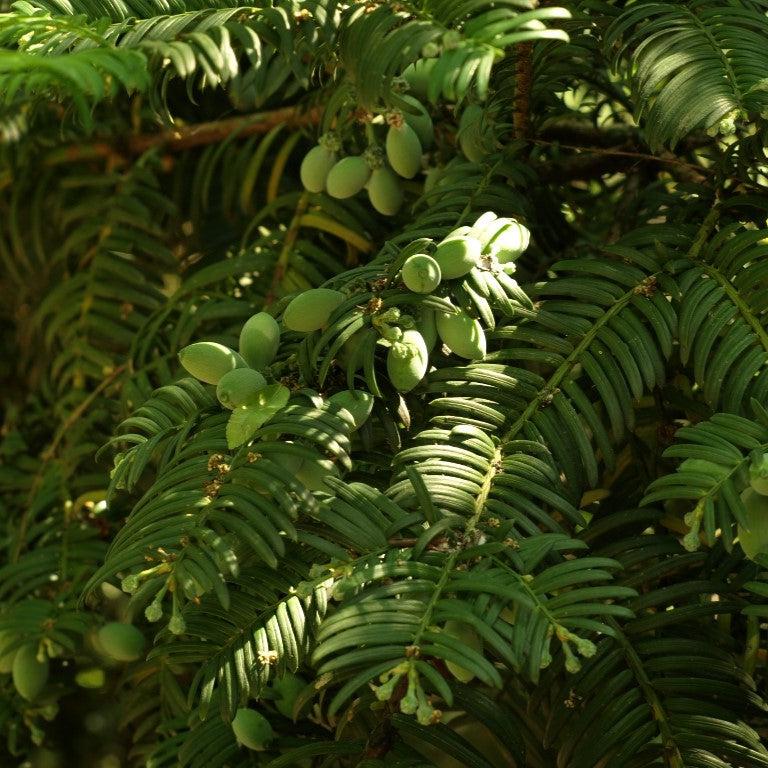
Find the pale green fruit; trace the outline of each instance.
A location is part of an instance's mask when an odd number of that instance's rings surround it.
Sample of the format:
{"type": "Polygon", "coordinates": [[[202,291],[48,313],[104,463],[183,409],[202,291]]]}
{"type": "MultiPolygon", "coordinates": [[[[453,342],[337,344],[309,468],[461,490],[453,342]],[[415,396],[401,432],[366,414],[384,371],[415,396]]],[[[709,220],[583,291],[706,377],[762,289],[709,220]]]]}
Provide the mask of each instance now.
{"type": "Polygon", "coordinates": [[[235,351],[219,343],[205,341],[191,344],[181,350],[178,354],[179,360],[186,371],[199,380],[211,384],[217,384],[224,374],[237,368],[247,367],[244,359],[235,351]]]}
{"type": "Polygon", "coordinates": [[[412,329],[408,329],[403,332],[402,338],[390,347],[387,357],[387,371],[391,383],[399,392],[407,392],[412,390],[423,378],[427,371],[429,358],[429,354],[424,339],[419,331],[412,329]]]}
{"type": "MultiPolygon", "coordinates": [[[[483,646],[482,638],[468,625],[458,621],[450,620],[445,623],[444,631],[451,636],[459,640],[470,649],[482,654],[483,646]]],[[[446,661],[447,668],[456,679],[463,683],[468,683],[475,677],[474,673],[450,661],[446,661]]]]}
{"type": "Polygon", "coordinates": [[[317,330],[325,326],[334,310],[344,302],[345,296],[340,292],[332,289],[322,288],[314,288],[301,293],[290,302],[285,311],[283,318],[285,324],[290,330],[307,333],[317,330]]]}
{"type": "Polygon", "coordinates": [[[260,373],[250,368],[243,368],[231,371],[224,375],[218,383],[216,392],[219,402],[226,408],[233,410],[247,403],[256,393],[267,385],[265,377],[260,373]]]}
{"type": "Polygon", "coordinates": [[[747,488],[742,492],[740,497],[746,508],[746,520],[747,528],[738,525],[738,532],[739,542],[747,557],[753,559],[759,554],[768,554],[768,497],[757,492],[751,488],[747,488]]]}
{"type": "Polygon", "coordinates": [[[319,145],[312,148],[303,159],[300,169],[300,178],[306,190],[317,193],[324,190],[329,173],[338,160],[337,154],[323,146],[319,145]]]}
{"type": "Polygon", "coordinates": [[[365,158],[361,156],[349,156],[340,160],[331,168],[326,180],[326,187],[329,195],[338,199],[344,199],[355,195],[363,189],[371,176],[371,169],[365,158]]]}
{"type": "Polygon", "coordinates": [[[255,710],[247,708],[239,708],[232,722],[232,728],[238,742],[250,749],[256,751],[265,751],[274,737],[272,726],[266,718],[255,710]]]}
{"type": "Polygon", "coordinates": [[[479,322],[462,310],[455,314],[439,312],[436,315],[436,322],[438,333],[444,344],[450,348],[452,352],[462,357],[472,360],[481,359],[485,356],[486,348],[486,338],[482,327],[479,322]]]}
{"type": "Polygon", "coordinates": [[[768,454],[763,454],[762,461],[751,463],[749,470],[749,475],[750,485],[753,490],[762,495],[768,495],[768,454]]]}
{"type": "Polygon", "coordinates": [[[387,158],[392,168],[396,173],[405,178],[413,178],[421,167],[422,146],[414,129],[405,121],[401,126],[397,127],[393,125],[389,128],[386,138],[386,150],[387,158]]]}
{"type": "Polygon", "coordinates": [[[457,235],[452,233],[437,245],[433,257],[440,267],[442,279],[454,279],[466,275],[479,261],[481,254],[481,243],[476,239],[466,235],[457,235]]]}
{"type": "Polygon", "coordinates": [[[145,639],[140,630],[132,625],[116,622],[110,622],[101,627],[98,633],[99,644],[109,658],[122,662],[128,662],[137,660],[144,656],[145,639]]]}
{"type": "Polygon", "coordinates": [[[41,693],[47,682],[49,673],[49,660],[45,656],[42,662],[37,660],[37,653],[38,647],[36,643],[22,646],[15,655],[12,668],[13,683],[18,693],[28,701],[32,701],[41,693]]]}
{"type": "Polygon", "coordinates": [[[389,168],[384,167],[374,170],[367,185],[369,199],[374,209],[383,215],[390,216],[395,215],[401,207],[404,197],[403,189],[397,176],[389,168]]]}
{"type": "Polygon", "coordinates": [[[13,663],[17,651],[17,647],[11,647],[16,639],[12,632],[4,631],[0,633],[0,673],[7,674],[12,671],[13,663]]]}
{"type": "Polygon", "coordinates": [[[464,111],[460,119],[458,137],[461,150],[468,159],[473,162],[480,162],[494,149],[493,131],[484,116],[483,110],[478,105],[469,105],[464,111]]]}
{"type": "Polygon", "coordinates": [[[346,390],[334,394],[330,396],[329,401],[335,405],[347,410],[351,416],[354,425],[354,429],[359,429],[369,417],[372,411],[374,403],[374,397],[369,392],[354,390],[346,390]]]}
{"type": "Polygon", "coordinates": [[[415,97],[421,100],[426,100],[432,71],[437,63],[437,60],[433,58],[418,59],[407,67],[402,73],[415,97]]]}
{"type": "Polygon", "coordinates": [[[407,94],[403,94],[401,98],[418,110],[417,115],[403,110],[403,117],[415,132],[423,149],[429,149],[432,145],[434,138],[434,128],[431,117],[425,108],[419,100],[407,94]]]}
{"type": "Polygon", "coordinates": [[[305,459],[296,471],[295,476],[308,490],[320,492],[330,493],[331,489],[324,481],[329,477],[334,477],[338,478],[340,475],[338,468],[333,462],[327,459],[305,459]]]}
{"type": "Polygon", "coordinates": [[[433,292],[439,285],[441,281],[441,269],[436,260],[427,254],[414,254],[404,262],[401,272],[403,281],[408,289],[416,293],[427,294],[433,292]]]}
{"type": "Polygon", "coordinates": [[[272,689],[276,695],[275,704],[278,711],[285,717],[292,719],[294,706],[299,695],[307,685],[307,681],[300,677],[291,673],[287,673],[273,683],[272,689]]]}
{"type": "Polygon", "coordinates": [[[239,352],[248,365],[255,370],[263,370],[272,362],[278,350],[280,342],[280,327],[274,317],[266,312],[259,312],[248,319],[241,329],[239,340],[239,352]]]}

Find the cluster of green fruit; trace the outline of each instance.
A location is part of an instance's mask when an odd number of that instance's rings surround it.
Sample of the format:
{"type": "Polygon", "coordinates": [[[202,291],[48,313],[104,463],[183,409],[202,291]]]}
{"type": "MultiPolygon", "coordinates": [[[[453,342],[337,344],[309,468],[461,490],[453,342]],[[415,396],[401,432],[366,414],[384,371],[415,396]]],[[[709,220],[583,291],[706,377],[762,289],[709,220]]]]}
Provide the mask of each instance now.
{"type": "Polygon", "coordinates": [[[399,95],[405,109],[391,109],[372,118],[369,128],[367,149],[360,155],[351,154],[339,159],[341,143],[336,133],[330,132],[323,135],[316,146],[311,149],[304,158],[300,170],[301,182],[307,190],[313,192],[326,191],[331,197],[342,199],[351,197],[366,189],[372,206],[382,215],[394,215],[401,207],[404,195],[399,177],[411,180],[422,168],[422,153],[433,143],[433,127],[430,115],[421,103],[411,95],[399,95]],[[376,126],[387,126],[383,150],[376,138],[376,126]]]}
{"type": "MultiPolygon", "coordinates": [[[[498,217],[492,212],[486,212],[471,226],[461,226],[451,232],[428,253],[416,253],[409,256],[400,267],[400,278],[407,289],[421,295],[434,293],[444,281],[462,278],[474,269],[499,270],[510,273],[515,270],[515,259],[528,247],[530,235],[527,228],[514,219],[498,217]]],[[[438,337],[452,353],[469,360],[483,359],[486,352],[486,337],[481,322],[464,309],[455,306],[451,311],[422,310],[418,321],[393,307],[374,320],[373,324],[382,336],[382,343],[388,345],[387,371],[391,384],[399,391],[405,393],[416,387],[428,370],[430,353],[438,337]]],[[[303,292],[293,299],[284,312],[284,324],[292,330],[309,333],[326,327],[332,315],[347,299],[343,293],[332,289],[316,288],[303,292]]],[[[353,336],[346,344],[341,354],[354,355],[357,341],[353,336]]]]}
{"type": "MultiPolygon", "coordinates": [[[[36,700],[47,684],[49,673],[49,652],[47,643],[26,642],[8,632],[1,632],[0,637],[0,674],[11,674],[14,686],[19,695],[30,702],[36,700]]],[[[93,638],[94,648],[108,659],[122,662],[133,661],[140,658],[144,650],[145,640],[141,632],[131,625],[115,622],[111,622],[100,628],[93,638]]],[[[104,672],[100,669],[90,669],[78,673],[75,681],[83,687],[100,687],[104,680],[104,672]]]]}
{"type": "Polygon", "coordinates": [[[202,382],[215,385],[218,400],[226,408],[232,410],[245,404],[268,384],[263,372],[269,366],[277,352],[280,342],[280,327],[276,320],[265,311],[252,316],[242,327],[239,338],[239,352],[235,351],[224,345],[213,342],[196,342],[179,351],[180,362],[187,372],[202,382]]]}

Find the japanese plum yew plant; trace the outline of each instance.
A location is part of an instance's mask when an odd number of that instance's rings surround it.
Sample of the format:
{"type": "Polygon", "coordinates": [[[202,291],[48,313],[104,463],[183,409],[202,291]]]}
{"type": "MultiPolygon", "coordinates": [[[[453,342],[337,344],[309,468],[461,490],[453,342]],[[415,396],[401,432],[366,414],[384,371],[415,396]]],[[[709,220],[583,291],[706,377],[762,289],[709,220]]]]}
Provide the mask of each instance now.
{"type": "Polygon", "coordinates": [[[0,767],[61,768],[768,768],[768,174],[768,0],[403,0],[272,0],[255,7],[226,0],[19,0],[0,11],[0,767]]]}

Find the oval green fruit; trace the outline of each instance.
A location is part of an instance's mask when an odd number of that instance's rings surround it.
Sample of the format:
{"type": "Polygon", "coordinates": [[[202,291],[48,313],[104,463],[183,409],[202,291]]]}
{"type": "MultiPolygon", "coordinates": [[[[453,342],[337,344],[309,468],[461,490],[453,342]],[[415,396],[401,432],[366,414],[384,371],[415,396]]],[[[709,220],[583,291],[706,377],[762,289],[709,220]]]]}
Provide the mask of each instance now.
{"type": "Polygon", "coordinates": [[[333,394],[328,401],[348,411],[352,418],[354,429],[359,429],[371,415],[374,403],[374,397],[370,393],[358,390],[347,390],[333,394]]]}
{"type": "Polygon", "coordinates": [[[432,145],[434,138],[434,128],[431,117],[421,102],[412,96],[404,93],[401,98],[418,111],[415,113],[403,111],[403,116],[405,120],[415,132],[423,149],[428,149],[432,145]]]}
{"type": "Polygon", "coordinates": [[[390,347],[387,357],[387,371],[391,384],[400,392],[409,392],[422,380],[428,369],[429,355],[425,341],[420,332],[414,329],[408,329],[403,332],[402,338],[390,347]]]}
{"type": "Polygon", "coordinates": [[[440,267],[436,260],[427,254],[413,254],[404,262],[401,272],[403,281],[408,289],[416,293],[427,294],[435,290],[440,284],[442,275],[440,267]]]}
{"type": "Polygon", "coordinates": [[[441,271],[442,279],[454,279],[464,276],[478,263],[482,250],[480,241],[472,237],[452,234],[439,243],[433,255],[434,260],[438,263],[441,271]]]}
{"type": "Polygon", "coordinates": [[[241,368],[229,372],[222,377],[218,383],[216,392],[219,402],[226,408],[233,410],[247,403],[252,396],[267,385],[266,380],[262,374],[250,368],[241,368]]]}
{"type": "Polygon", "coordinates": [[[258,712],[249,708],[239,708],[232,722],[232,728],[238,742],[250,749],[256,751],[265,751],[274,737],[272,726],[266,718],[258,712]]]}
{"type": "Polygon", "coordinates": [[[110,622],[101,627],[98,633],[98,641],[107,656],[117,661],[124,662],[134,661],[142,657],[144,653],[145,639],[140,630],[132,625],[118,622],[110,622]]]}
{"type": "Polygon", "coordinates": [[[422,146],[415,131],[405,120],[400,127],[391,125],[386,135],[386,150],[387,158],[392,168],[396,173],[405,178],[413,178],[421,167],[422,146]]]}
{"type": "Polygon", "coordinates": [[[329,195],[338,199],[344,199],[355,195],[363,189],[371,176],[371,169],[364,157],[360,156],[349,156],[340,160],[331,168],[326,180],[326,188],[329,195]]]}
{"type": "Polygon", "coordinates": [[[389,168],[383,167],[373,171],[371,178],[367,185],[369,199],[374,209],[383,215],[390,216],[395,215],[402,205],[404,195],[402,187],[398,178],[389,168]]]}
{"type": "Polygon", "coordinates": [[[436,187],[444,175],[444,167],[436,167],[434,168],[430,168],[426,171],[424,180],[423,193],[426,194],[436,187]]]}
{"type": "Polygon", "coordinates": [[[307,685],[307,681],[299,676],[290,673],[286,673],[280,679],[276,680],[272,687],[276,696],[275,701],[275,706],[280,713],[287,718],[293,719],[293,714],[294,706],[299,695],[307,685]]]}
{"type": "Polygon", "coordinates": [[[28,701],[34,700],[41,692],[47,683],[49,671],[49,664],[47,656],[42,662],[37,659],[38,644],[28,644],[21,647],[16,654],[13,662],[12,673],[14,686],[19,694],[28,701]]]}
{"type": "MultiPolygon", "coordinates": [[[[483,646],[482,638],[468,625],[458,621],[450,620],[445,623],[444,631],[451,636],[459,640],[469,648],[482,654],[483,646]]],[[[463,683],[468,683],[475,677],[474,673],[450,661],[446,661],[447,668],[456,679],[463,683]]]]}
{"type": "Polygon", "coordinates": [[[461,150],[468,159],[473,162],[481,162],[493,149],[493,134],[490,124],[486,121],[482,108],[476,105],[469,105],[464,111],[460,119],[458,137],[461,150]]]}
{"type": "Polygon", "coordinates": [[[417,326],[424,339],[428,351],[431,352],[434,347],[437,340],[436,314],[435,311],[427,307],[422,307],[420,311],[417,326]]]}
{"type": "Polygon", "coordinates": [[[241,329],[239,340],[239,353],[250,367],[256,370],[262,370],[270,364],[276,355],[280,342],[280,329],[279,325],[273,316],[266,312],[259,312],[248,319],[241,329]]]}
{"type": "Polygon", "coordinates": [[[530,240],[530,232],[525,226],[513,219],[507,219],[504,224],[493,236],[485,247],[484,251],[494,258],[501,264],[513,263],[528,247],[530,240]]]}
{"type": "Polygon", "coordinates": [[[16,638],[11,632],[3,631],[0,634],[0,673],[5,674],[11,673],[15,656],[18,649],[14,644],[16,638]]]}
{"type": "Polygon", "coordinates": [[[295,476],[308,490],[328,493],[332,492],[330,488],[325,482],[326,478],[331,477],[339,478],[340,474],[338,468],[333,462],[327,459],[305,459],[295,473],[295,476]]]}
{"type": "Polygon", "coordinates": [[[100,668],[88,668],[77,672],[75,676],[75,683],[82,688],[91,689],[99,689],[104,686],[106,679],[105,671],[100,668]]]}
{"type": "Polygon", "coordinates": [[[179,360],[186,371],[199,380],[211,384],[217,384],[224,374],[237,368],[246,367],[246,362],[238,353],[222,344],[204,341],[191,344],[181,350],[178,354],[179,360]]]}
{"type": "Polygon", "coordinates": [[[479,322],[462,310],[455,314],[438,312],[436,316],[437,331],[444,344],[450,348],[452,352],[462,357],[472,360],[481,359],[485,356],[486,348],[486,338],[482,327],[479,322]]]}
{"type": "Polygon", "coordinates": [[[422,100],[426,100],[432,71],[437,63],[437,59],[433,58],[428,58],[417,60],[408,66],[402,73],[415,97],[422,100]]]}
{"type": "Polygon", "coordinates": [[[303,185],[308,191],[317,193],[324,190],[329,173],[338,160],[336,153],[318,144],[310,150],[304,158],[300,167],[300,178],[303,185]]]}
{"type": "Polygon", "coordinates": [[[768,554],[768,497],[757,492],[750,487],[744,490],[740,497],[746,508],[746,519],[747,529],[738,524],[738,532],[739,542],[744,552],[748,558],[753,559],[759,554],[768,554]]]}
{"type": "Polygon", "coordinates": [[[749,468],[749,477],[750,487],[756,492],[762,495],[768,495],[768,454],[763,454],[761,461],[753,462],[749,468]]]}
{"type": "Polygon", "coordinates": [[[314,288],[297,295],[288,305],[283,316],[283,320],[287,328],[294,331],[307,333],[318,330],[326,325],[335,309],[345,301],[345,296],[340,292],[332,289],[322,288],[314,288]]]}

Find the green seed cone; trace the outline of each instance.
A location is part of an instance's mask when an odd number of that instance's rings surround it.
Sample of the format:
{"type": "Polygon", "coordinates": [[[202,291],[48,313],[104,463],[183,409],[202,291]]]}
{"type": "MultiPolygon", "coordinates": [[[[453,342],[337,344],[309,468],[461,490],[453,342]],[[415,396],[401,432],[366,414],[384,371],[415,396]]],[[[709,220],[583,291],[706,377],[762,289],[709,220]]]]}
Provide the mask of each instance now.
{"type": "Polygon", "coordinates": [[[338,159],[335,153],[319,145],[312,148],[303,159],[300,169],[300,177],[303,185],[309,192],[320,192],[324,190],[329,172],[336,163],[338,159]]]}
{"type": "Polygon", "coordinates": [[[255,370],[263,370],[271,363],[277,352],[280,342],[280,327],[276,320],[268,312],[259,312],[248,319],[241,329],[239,340],[239,352],[248,365],[255,370]]]}
{"type": "Polygon", "coordinates": [[[738,532],[739,542],[747,557],[753,559],[759,554],[768,554],[768,497],[757,492],[751,488],[747,488],[742,492],[740,497],[746,508],[746,529],[738,524],[738,532]]]}
{"type": "Polygon", "coordinates": [[[10,632],[4,631],[0,633],[0,673],[7,674],[12,671],[13,663],[17,651],[17,647],[12,647],[16,637],[10,632]]]}
{"type": "Polygon", "coordinates": [[[286,673],[283,677],[275,681],[272,687],[275,694],[276,694],[275,705],[278,711],[284,716],[293,720],[293,712],[294,706],[299,695],[307,685],[307,681],[300,677],[290,673],[286,673]]]}
{"type": "Polygon", "coordinates": [[[325,326],[334,310],[344,302],[345,296],[340,291],[324,288],[314,288],[300,294],[291,301],[284,312],[283,320],[287,328],[294,331],[308,333],[319,329],[325,326]]]}
{"type": "Polygon", "coordinates": [[[246,362],[238,353],[221,344],[206,341],[193,343],[182,349],[178,354],[181,364],[188,373],[201,381],[211,384],[217,384],[224,374],[237,368],[246,367],[246,362]]]}
{"type": "MultiPolygon", "coordinates": [[[[469,626],[465,623],[453,620],[448,620],[445,625],[444,630],[447,634],[459,640],[469,648],[481,654],[483,646],[482,638],[469,626]]],[[[446,666],[453,676],[462,683],[468,683],[475,677],[474,673],[453,662],[447,661],[446,666]]]]}
{"type": "Polygon", "coordinates": [[[274,737],[272,726],[266,718],[255,710],[247,708],[239,708],[232,722],[232,729],[238,741],[249,749],[256,751],[265,751],[274,737]]]}
{"type": "Polygon", "coordinates": [[[340,160],[330,169],[326,181],[326,187],[329,195],[338,199],[344,199],[355,195],[363,189],[371,176],[371,169],[366,160],[361,156],[349,156],[340,160]]]}
{"type": "Polygon", "coordinates": [[[329,401],[335,405],[347,410],[351,416],[354,424],[354,429],[359,429],[369,417],[373,409],[374,399],[373,395],[367,392],[355,390],[346,390],[330,396],[329,401]]]}
{"type": "Polygon", "coordinates": [[[144,655],[145,640],[143,634],[133,625],[116,622],[110,622],[99,629],[98,636],[99,643],[108,657],[121,662],[128,662],[137,660],[144,655]]]}
{"type": "Polygon", "coordinates": [[[470,360],[481,359],[485,356],[486,348],[486,338],[482,327],[479,322],[463,311],[454,314],[438,312],[436,316],[437,329],[440,337],[444,344],[450,348],[453,353],[470,360]]]}
{"type": "Polygon", "coordinates": [[[432,146],[434,139],[434,128],[431,117],[421,102],[412,96],[404,94],[400,97],[419,112],[416,114],[405,111],[403,111],[404,118],[417,135],[421,146],[424,150],[428,149],[432,146]]]}
{"type": "Polygon", "coordinates": [[[405,178],[413,178],[420,169],[421,165],[422,146],[416,133],[406,120],[400,127],[390,126],[386,138],[386,154],[392,169],[401,176],[405,178]]]}
{"type": "Polygon", "coordinates": [[[15,655],[12,669],[13,683],[18,693],[28,701],[34,700],[41,692],[47,683],[49,672],[49,663],[47,657],[41,663],[37,658],[37,644],[29,644],[21,647],[15,655]]]}
{"type": "Polygon", "coordinates": [[[437,63],[437,59],[433,58],[426,59],[418,59],[407,67],[402,74],[408,83],[412,93],[417,98],[423,100],[427,100],[428,89],[431,77],[432,71],[437,63]]]}
{"type": "Polygon", "coordinates": [[[426,294],[431,293],[440,285],[442,275],[440,267],[436,260],[427,254],[414,254],[407,259],[403,265],[401,273],[403,281],[408,289],[416,293],[426,294]]]}
{"type": "Polygon", "coordinates": [[[438,263],[441,271],[442,279],[455,279],[465,275],[478,263],[481,253],[481,244],[476,238],[465,236],[457,236],[452,234],[439,243],[433,255],[434,260],[438,263]]]}
{"type": "Polygon", "coordinates": [[[267,381],[262,374],[250,368],[241,368],[229,372],[222,377],[218,384],[216,393],[219,401],[224,407],[233,410],[247,403],[256,393],[267,385],[267,381]]]}
{"type": "Polygon", "coordinates": [[[389,168],[379,168],[373,172],[367,186],[369,199],[374,209],[383,215],[391,216],[396,214],[402,204],[404,196],[403,189],[397,176],[389,168]]]}
{"type": "Polygon", "coordinates": [[[387,371],[391,383],[399,392],[409,392],[422,380],[428,369],[429,354],[424,339],[419,331],[412,328],[404,331],[400,341],[396,342],[390,347],[387,357],[387,371]]]}
{"type": "Polygon", "coordinates": [[[751,488],[756,492],[763,495],[768,495],[768,454],[763,454],[762,460],[751,465],[749,469],[749,479],[751,488]]]}

